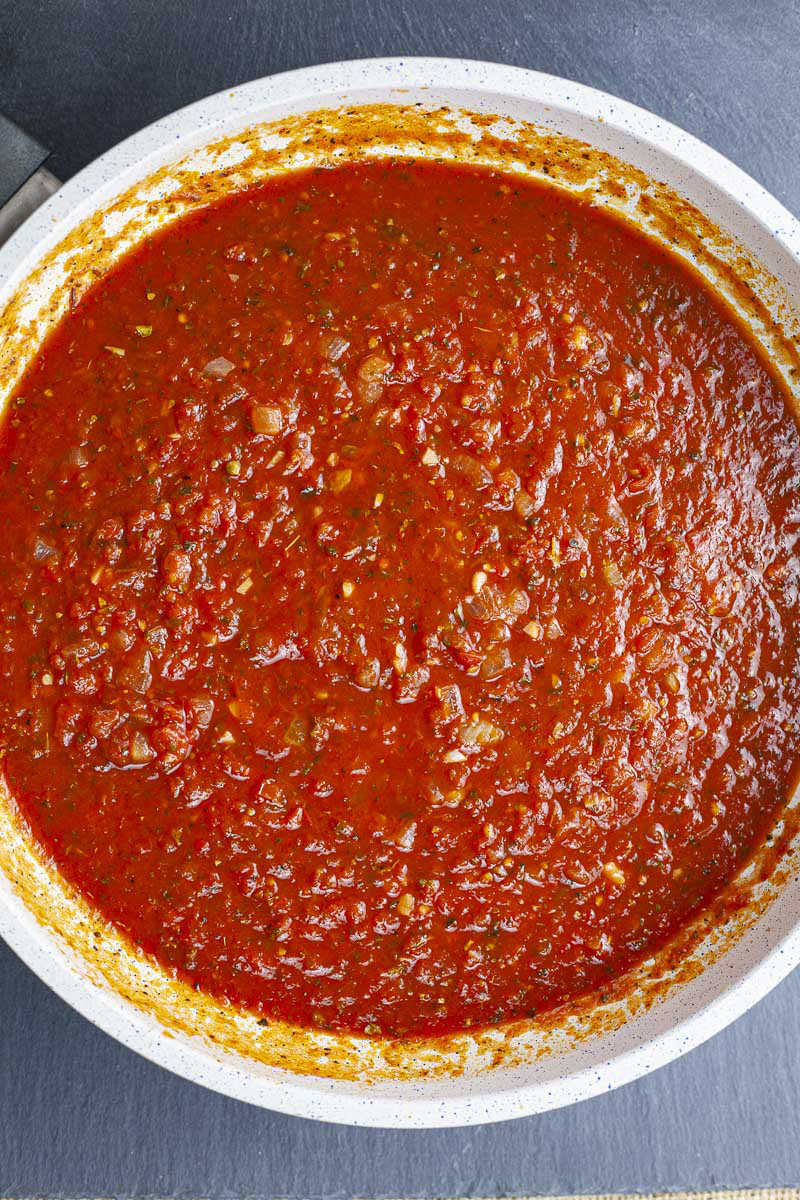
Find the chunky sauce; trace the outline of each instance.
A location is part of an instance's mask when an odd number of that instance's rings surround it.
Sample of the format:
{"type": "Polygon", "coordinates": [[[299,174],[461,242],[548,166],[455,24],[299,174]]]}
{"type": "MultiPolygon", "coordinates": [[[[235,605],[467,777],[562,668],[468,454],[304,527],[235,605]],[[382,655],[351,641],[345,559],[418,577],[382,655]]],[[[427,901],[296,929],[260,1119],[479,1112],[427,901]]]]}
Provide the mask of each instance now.
{"type": "Polygon", "coordinates": [[[97,284],[53,334],[11,404],[0,443],[0,732],[7,783],[38,840],[97,908],[170,971],[233,1003],[303,1025],[390,1035],[434,1034],[532,1016],[606,985],[673,935],[724,886],[759,842],[787,796],[800,745],[797,615],[800,446],[786,397],[726,309],[678,262],[602,212],[557,191],[472,169],[398,162],[350,166],[286,178],[197,213],[146,243],[97,284]]]}

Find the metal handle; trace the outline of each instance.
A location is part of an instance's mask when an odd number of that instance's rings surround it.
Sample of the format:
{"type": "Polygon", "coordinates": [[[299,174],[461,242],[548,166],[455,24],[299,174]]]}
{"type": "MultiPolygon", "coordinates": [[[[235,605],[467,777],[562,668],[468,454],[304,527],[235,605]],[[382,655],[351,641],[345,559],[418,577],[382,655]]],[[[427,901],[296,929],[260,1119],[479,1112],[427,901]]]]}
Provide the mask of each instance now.
{"type": "Polygon", "coordinates": [[[44,165],[50,154],[47,150],[10,120],[0,114],[0,244],[7,240],[29,215],[57,190],[61,183],[44,165]]]}

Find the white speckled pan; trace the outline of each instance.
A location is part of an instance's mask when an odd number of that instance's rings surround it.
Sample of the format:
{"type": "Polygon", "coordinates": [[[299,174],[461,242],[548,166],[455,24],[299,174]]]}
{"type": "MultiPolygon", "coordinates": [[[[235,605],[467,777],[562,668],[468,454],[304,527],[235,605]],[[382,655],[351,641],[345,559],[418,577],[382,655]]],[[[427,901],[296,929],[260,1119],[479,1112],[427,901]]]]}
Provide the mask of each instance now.
{"type": "MultiPolygon", "coordinates": [[[[232,188],[302,164],[394,152],[486,162],[584,192],[676,246],[739,310],[797,397],[799,388],[795,354],[800,306],[800,224],[746,174],[692,137],[640,109],[579,85],[532,72],[458,60],[410,59],[333,64],[261,80],[199,102],[145,129],[99,159],[62,188],[0,251],[0,404],[4,402],[47,331],[79,292],[144,233],[232,188]]],[[[0,934],[42,979],[94,1023],[126,1045],[180,1075],[248,1102],[289,1113],[352,1124],[421,1128],[495,1121],[543,1111],[614,1088],[675,1058],[726,1026],[777,984],[800,959],[800,838],[792,836],[795,806],[779,827],[790,844],[751,866],[740,883],[751,901],[740,918],[721,926],[718,908],[667,953],[642,965],[626,994],[549,1022],[408,1045],[267,1026],[176,984],[98,919],[42,858],[22,828],[10,799],[0,793],[0,934]]]]}

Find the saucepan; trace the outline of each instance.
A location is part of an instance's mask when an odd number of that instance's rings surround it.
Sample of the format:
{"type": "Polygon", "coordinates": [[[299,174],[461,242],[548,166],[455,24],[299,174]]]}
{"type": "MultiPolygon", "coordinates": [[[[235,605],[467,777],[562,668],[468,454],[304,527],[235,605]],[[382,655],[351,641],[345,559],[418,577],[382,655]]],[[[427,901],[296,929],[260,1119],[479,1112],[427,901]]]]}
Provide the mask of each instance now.
{"type": "MultiPolygon", "coordinates": [[[[483,162],[580,192],[622,214],[693,263],[736,307],[796,396],[799,385],[792,345],[800,329],[800,224],[746,174],[696,139],[641,109],[586,87],[525,70],[461,60],[393,59],[332,64],[259,80],[203,100],[152,125],[102,156],[56,192],[0,250],[0,403],[6,400],[43,338],[80,292],[145,235],[229,190],[299,166],[394,154],[483,162]]],[[[487,1122],[527,1115],[576,1101],[632,1080],[690,1050],[751,1007],[800,960],[800,840],[794,836],[793,799],[777,825],[769,848],[748,864],[738,884],[748,898],[734,921],[712,906],[678,942],[641,966],[628,993],[541,1024],[492,1029],[443,1041],[396,1042],[296,1029],[236,1012],[170,978],[95,914],[46,861],[22,828],[10,801],[0,795],[0,933],[24,961],[67,1002],[120,1042],[175,1073],[244,1101],[292,1114],[354,1124],[419,1128],[487,1122]]]]}

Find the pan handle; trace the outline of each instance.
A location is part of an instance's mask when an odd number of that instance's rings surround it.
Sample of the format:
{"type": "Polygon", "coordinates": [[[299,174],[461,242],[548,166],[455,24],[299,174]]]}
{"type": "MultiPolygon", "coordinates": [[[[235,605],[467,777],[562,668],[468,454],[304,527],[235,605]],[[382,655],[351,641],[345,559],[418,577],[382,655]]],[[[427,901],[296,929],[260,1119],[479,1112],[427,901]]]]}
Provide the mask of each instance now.
{"type": "Polygon", "coordinates": [[[56,191],[61,183],[47,169],[45,165],[50,153],[34,139],[0,113],[0,244],[7,240],[31,213],[56,191]]]}

